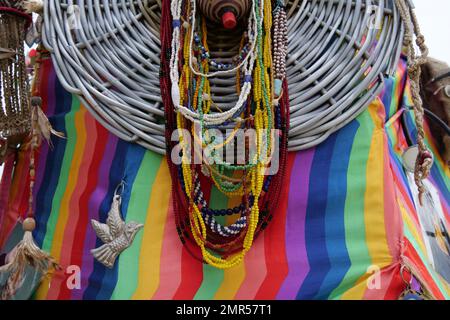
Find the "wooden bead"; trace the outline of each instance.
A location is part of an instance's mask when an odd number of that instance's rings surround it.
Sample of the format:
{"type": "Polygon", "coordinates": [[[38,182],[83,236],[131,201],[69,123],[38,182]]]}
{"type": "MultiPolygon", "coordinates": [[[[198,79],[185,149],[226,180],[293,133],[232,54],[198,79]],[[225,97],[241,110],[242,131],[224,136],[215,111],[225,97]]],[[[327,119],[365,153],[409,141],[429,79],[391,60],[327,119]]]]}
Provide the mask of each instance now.
{"type": "Polygon", "coordinates": [[[42,106],[42,98],[37,96],[33,96],[32,98],[31,96],[31,105],[34,106],[40,106],[38,107],[42,106]]]}
{"type": "Polygon", "coordinates": [[[36,227],[36,223],[34,219],[35,218],[28,218],[24,220],[23,225],[23,229],[24,231],[28,231],[30,232],[34,231],[35,227],[36,227]]]}

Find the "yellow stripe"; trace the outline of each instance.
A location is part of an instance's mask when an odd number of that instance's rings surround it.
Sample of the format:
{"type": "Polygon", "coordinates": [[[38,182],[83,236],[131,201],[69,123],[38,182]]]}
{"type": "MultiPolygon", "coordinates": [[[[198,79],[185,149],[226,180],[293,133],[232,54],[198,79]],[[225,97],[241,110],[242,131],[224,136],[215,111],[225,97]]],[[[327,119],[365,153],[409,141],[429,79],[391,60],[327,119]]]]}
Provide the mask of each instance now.
{"type": "MultiPolygon", "coordinates": [[[[58,216],[58,221],[55,228],[54,236],[52,242],[52,248],[50,254],[58,261],[60,261],[62,248],[64,240],[65,227],[69,217],[69,206],[71,197],[75,189],[80,171],[79,170],[83,156],[83,152],[86,142],[86,131],[84,118],[87,111],[81,105],[79,111],[75,113],[74,122],[77,136],[76,137],[77,141],[74,150],[69,172],[66,189],[62,198],[58,216]]],[[[50,276],[44,280],[36,294],[38,300],[46,298],[49,290],[49,283],[52,277],[50,276]]],[[[78,214],[78,212],[74,212],[73,214],[78,214]]]]}
{"type": "Polygon", "coordinates": [[[137,300],[150,299],[155,293],[158,288],[160,279],[160,258],[162,249],[163,235],[166,221],[170,198],[171,180],[168,167],[163,159],[155,180],[152,191],[150,201],[148,206],[142,243],[140,257],[138,281],[138,286],[132,298],[137,300]]]}
{"type": "Polygon", "coordinates": [[[420,234],[416,225],[409,214],[403,206],[404,205],[400,205],[400,209],[402,214],[402,218],[404,223],[416,241],[420,248],[420,250],[427,258],[429,261],[428,252],[423,241],[423,238],[421,234],[420,234]]]}
{"type": "Polygon", "coordinates": [[[358,300],[358,301],[362,300],[367,289],[367,281],[370,275],[365,275],[360,279],[359,279],[356,285],[351,288],[346,292],[342,295],[341,299],[344,300],[358,300]]]}
{"type": "MultiPolygon", "coordinates": [[[[366,180],[365,205],[364,211],[365,217],[366,241],[369,254],[372,260],[372,264],[377,266],[381,269],[392,264],[392,259],[387,241],[386,234],[384,214],[384,134],[382,127],[382,119],[379,108],[382,108],[382,104],[376,99],[369,107],[369,112],[373,121],[375,126],[372,138],[367,165],[366,180]]],[[[367,288],[366,281],[369,275],[365,274],[359,280],[357,285],[345,293],[341,299],[359,300],[363,298],[367,288]]]]}
{"type": "MultiPolygon", "coordinates": [[[[381,121],[382,119],[379,114],[380,110],[375,109],[383,106],[376,100],[369,106],[369,111],[376,126],[374,132],[372,139],[367,168],[366,179],[365,208],[366,237],[369,253],[372,258],[372,263],[382,268],[391,264],[393,260],[388,246],[385,224],[385,205],[384,201],[385,183],[384,178],[385,174],[384,170],[388,170],[385,166],[384,160],[385,156],[385,135],[381,121]]],[[[380,111],[384,112],[384,109],[380,111]]]]}
{"type": "Polygon", "coordinates": [[[214,300],[230,300],[234,299],[244,280],[246,275],[245,270],[245,264],[244,262],[232,268],[228,269],[227,268],[224,272],[223,282],[217,291],[214,297],[214,300]]]}

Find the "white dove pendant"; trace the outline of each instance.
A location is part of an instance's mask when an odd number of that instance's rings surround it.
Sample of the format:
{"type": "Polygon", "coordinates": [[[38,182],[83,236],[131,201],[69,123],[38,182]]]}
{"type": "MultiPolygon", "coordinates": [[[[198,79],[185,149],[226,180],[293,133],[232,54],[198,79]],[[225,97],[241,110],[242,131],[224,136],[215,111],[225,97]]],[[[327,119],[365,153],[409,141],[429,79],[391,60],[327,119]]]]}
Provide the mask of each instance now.
{"type": "Polygon", "coordinates": [[[113,268],[115,262],[120,253],[129,247],[130,247],[138,231],[144,227],[145,225],[132,221],[125,223],[121,216],[120,210],[121,202],[121,198],[116,189],[108,216],[105,224],[92,219],[91,222],[92,226],[96,233],[98,238],[100,238],[104,244],[97,248],[90,250],[96,260],[108,268],[113,268]]]}

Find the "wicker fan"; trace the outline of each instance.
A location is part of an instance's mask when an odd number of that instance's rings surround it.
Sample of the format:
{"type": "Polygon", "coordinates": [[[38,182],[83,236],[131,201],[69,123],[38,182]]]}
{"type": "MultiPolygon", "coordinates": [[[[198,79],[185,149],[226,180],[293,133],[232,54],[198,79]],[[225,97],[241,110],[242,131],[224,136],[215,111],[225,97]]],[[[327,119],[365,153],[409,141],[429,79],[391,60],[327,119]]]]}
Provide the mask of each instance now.
{"type": "MultiPolygon", "coordinates": [[[[65,89],[78,95],[92,113],[104,126],[124,140],[138,143],[151,150],[161,153],[165,152],[164,123],[159,86],[159,30],[160,0],[100,1],[81,2],[82,7],[66,0],[47,0],[45,6],[43,40],[52,55],[57,73],[65,89]]],[[[295,0],[288,3],[289,52],[287,66],[291,106],[290,150],[304,149],[317,145],[358,116],[382,89],[384,76],[392,74],[396,67],[400,54],[404,30],[394,0],[321,0],[295,0]]],[[[239,46],[239,35],[243,30],[238,27],[233,31],[219,30],[209,38],[212,54],[229,60],[234,56],[239,46]]],[[[213,98],[220,103],[221,110],[229,108],[236,99],[233,77],[213,79],[213,98]]]]}

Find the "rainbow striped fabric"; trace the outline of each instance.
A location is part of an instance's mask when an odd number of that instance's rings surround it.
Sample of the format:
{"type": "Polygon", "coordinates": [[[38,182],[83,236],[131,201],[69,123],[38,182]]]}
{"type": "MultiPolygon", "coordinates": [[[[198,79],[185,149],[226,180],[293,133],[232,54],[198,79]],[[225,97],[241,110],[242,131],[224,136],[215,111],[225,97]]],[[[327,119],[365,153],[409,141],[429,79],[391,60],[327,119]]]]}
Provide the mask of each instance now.
{"type": "MultiPolygon", "coordinates": [[[[35,189],[35,210],[38,223],[35,238],[39,245],[58,259],[64,268],[74,265],[81,269],[81,288],[70,290],[66,284],[69,274],[59,271],[43,283],[35,294],[35,299],[396,299],[406,286],[400,275],[401,264],[406,262],[436,299],[449,299],[450,287],[430,266],[418,217],[401,163],[401,155],[407,147],[404,131],[398,119],[401,108],[411,104],[404,63],[400,64],[396,76],[387,79],[384,91],[361,116],[317,148],[289,155],[288,172],[279,206],[270,225],[258,239],[242,265],[226,271],[214,269],[193,259],[179,241],[171,208],[169,172],[164,158],[139,146],[122,141],[108,132],[90,115],[77,98],[64,90],[56,77],[50,60],[43,63],[40,90],[46,111],[55,129],[66,133],[67,139],[53,139],[53,148],[43,145],[38,154],[37,185],[35,189]],[[122,214],[126,219],[145,223],[131,247],[121,254],[113,270],[107,269],[93,259],[90,250],[100,244],[90,224],[90,219],[105,220],[115,189],[122,179],[127,183],[122,204],[122,214]],[[379,286],[370,285],[372,270],[380,270],[379,286]]],[[[0,247],[27,205],[27,175],[25,161],[19,161],[11,184],[3,182],[1,195],[9,189],[9,197],[3,197],[1,214],[0,247]]],[[[450,173],[435,151],[437,160],[430,180],[438,188],[448,225],[450,221],[450,173]]],[[[224,207],[227,201],[213,188],[211,194],[213,206],[224,207]]],[[[412,117],[408,114],[408,128],[413,131],[412,117]]],[[[30,155],[20,154],[24,160],[30,155]]],[[[435,147],[429,139],[433,152],[435,147]]]]}

